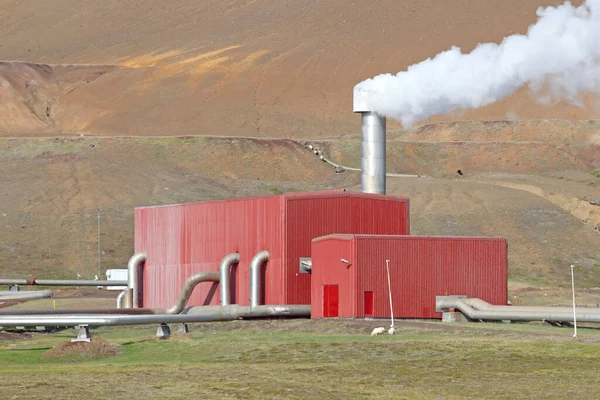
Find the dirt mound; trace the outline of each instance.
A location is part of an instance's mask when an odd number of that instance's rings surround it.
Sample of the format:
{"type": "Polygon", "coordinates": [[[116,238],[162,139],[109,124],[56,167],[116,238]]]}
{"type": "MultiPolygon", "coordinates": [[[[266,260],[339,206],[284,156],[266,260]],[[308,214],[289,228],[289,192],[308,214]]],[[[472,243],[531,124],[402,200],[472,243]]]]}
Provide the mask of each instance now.
{"type": "Polygon", "coordinates": [[[121,347],[120,345],[109,342],[102,338],[92,338],[91,342],[63,342],[57,345],[43,354],[43,358],[60,358],[64,357],[95,358],[113,356],[121,354],[121,347]]]}

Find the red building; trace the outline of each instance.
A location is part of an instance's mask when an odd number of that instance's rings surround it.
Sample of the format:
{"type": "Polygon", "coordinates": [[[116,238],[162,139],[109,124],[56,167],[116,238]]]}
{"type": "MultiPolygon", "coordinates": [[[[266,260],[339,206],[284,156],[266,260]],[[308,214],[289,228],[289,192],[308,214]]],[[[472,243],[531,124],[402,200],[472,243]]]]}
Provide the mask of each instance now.
{"type": "MultiPolygon", "coordinates": [[[[409,234],[409,203],[407,198],[339,191],[287,194],[276,196],[135,208],[135,252],[147,251],[143,282],[143,307],[166,307],[174,304],[186,278],[195,273],[205,271],[218,271],[219,262],[227,254],[239,252],[241,260],[231,281],[235,303],[245,305],[249,304],[249,263],[256,253],[266,250],[271,254],[265,270],[264,299],[265,304],[310,304],[311,275],[299,272],[300,257],[311,257],[311,244],[313,238],[334,233],[350,233],[400,235],[409,234]]],[[[219,285],[206,283],[196,287],[188,305],[219,305],[219,285]]]]}
{"type": "Polygon", "coordinates": [[[390,318],[390,308],[386,261],[389,260],[390,277],[394,318],[441,318],[441,313],[436,313],[435,301],[437,296],[464,295],[482,299],[492,304],[503,305],[507,303],[507,243],[506,239],[461,237],[376,236],[370,235],[332,235],[314,239],[312,245],[312,263],[311,318],[335,317],[354,318],[390,318]]]}

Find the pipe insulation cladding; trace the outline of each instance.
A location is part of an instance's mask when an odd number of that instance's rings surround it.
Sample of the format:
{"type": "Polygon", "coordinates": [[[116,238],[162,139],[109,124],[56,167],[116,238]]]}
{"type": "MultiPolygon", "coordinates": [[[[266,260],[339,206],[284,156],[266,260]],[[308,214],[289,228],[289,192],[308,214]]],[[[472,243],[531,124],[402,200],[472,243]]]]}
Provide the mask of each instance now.
{"type": "Polygon", "coordinates": [[[230,270],[232,266],[238,264],[240,260],[240,256],[239,253],[233,253],[224,257],[221,262],[219,267],[220,279],[220,297],[221,305],[224,306],[230,305],[231,301],[231,297],[230,270]]]}
{"type": "Polygon", "coordinates": [[[53,292],[48,290],[42,290],[40,291],[19,291],[11,292],[13,291],[3,292],[5,291],[0,292],[0,300],[3,301],[29,300],[36,299],[50,298],[53,297],[53,292]]]}
{"type": "Polygon", "coordinates": [[[365,92],[355,86],[354,91],[354,112],[361,114],[361,190],[363,193],[382,194],[386,194],[386,118],[372,111],[367,103],[367,97],[365,92]]]}
{"type": "Polygon", "coordinates": [[[0,285],[7,285],[50,286],[93,286],[91,287],[100,286],[127,286],[128,281],[114,280],[109,281],[107,280],[65,280],[43,279],[0,279],[0,285]]]}
{"type": "Polygon", "coordinates": [[[219,282],[220,277],[218,272],[200,272],[189,277],[186,281],[177,301],[173,306],[166,310],[166,314],[177,314],[181,313],[186,306],[189,299],[194,289],[199,283],[206,282],[219,282]]]}
{"type": "Polygon", "coordinates": [[[310,318],[311,305],[262,305],[254,307],[234,305],[224,306],[215,306],[192,307],[187,314],[127,315],[121,314],[102,315],[88,314],[58,315],[32,315],[0,316],[0,327],[19,326],[76,326],[80,325],[99,326],[159,324],[204,322],[259,318],[310,318]]]}
{"type": "Polygon", "coordinates": [[[261,251],[255,255],[251,261],[250,266],[250,306],[253,308],[259,306],[261,302],[261,277],[262,267],[268,262],[269,258],[269,251],[261,251]]]}
{"type": "Polygon", "coordinates": [[[128,263],[128,288],[127,292],[126,297],[127,308],[139,308],[141,294],[140,287],[140,275],[141,273],[140,268],[145,262],[147,258],[147,254],[145,252],[141,252],[133,255],[130,259],[128,263]]]}
{"type": "MultiPolygon", "coordinates": [[[[472,298],[458,298],[441,300],[436,302],[436,309],[446,311],[444,310],[456,309],[471,320],[487,320],[500,321],[504,320],[519,321],[542,321],[565,322],[573,322],[574,318],[573,309],[569,307],[548,307],[522,306],[518,307],[508,306],[500,306],[492,305],[480,299],[472,298]]],[[[598,323],[600,320],[600,310],[592,308],[576,307],[577,321],[598,323]]]]}

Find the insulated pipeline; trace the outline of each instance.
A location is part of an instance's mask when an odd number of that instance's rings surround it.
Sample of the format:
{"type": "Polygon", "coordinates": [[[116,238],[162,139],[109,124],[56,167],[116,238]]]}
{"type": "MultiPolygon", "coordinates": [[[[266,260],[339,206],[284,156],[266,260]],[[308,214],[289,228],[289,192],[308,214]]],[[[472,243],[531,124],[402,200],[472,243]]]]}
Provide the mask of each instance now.
{"type": "Polygon", "coordinates": [[[131,325],[206,322],[215,321],[226,321],[240,319],[265,318],[310,318],[310,305],[265,305],[255,307],[232,305],[231,306],[197,307],[192,308],[188,314],[182,314],[170,315],[166,314],[144,315],[134,315],[114,314],[105,316],[89,314],[51,316],[47,315],[15,316],[0,316],[0,326],[4,327],[13,326],[74,326],[83,325],[96,326],[131,325]]]}
{"type": "Polygon", "coordinates": [[[253,258],[250,264],[250,306],[253,307],[260,305],[261,299],[261,274],[263,265],[268,261],[269,257],[268,251],[263,251],[256,254],[253,258]]]}
{"type": "MultiPolygon", "coordinates": [[[[458,309],[467,317],[474,320],[500,320],[523,321],[542,321],[573,322],[574,318],[572,308],[564,307],[531,307],[495,306],[479,299],[462,299],[447,299],[439,301],[436,308],[445,310],[452,309],[458,309]]],[[[600,322],[600,313],[598,309],[578,307],[576,310],[578,321],[587,322],[600,322]]]]}
{"type": "Polygon", "coordinates": [[[199,283],[206,282],[219,282],[220,276],[218,272],[203,272],[190,276],[186,281],[177,301],[173,306],[166,310],[166,314],[179,314],[185,307],[194,289],[199,283]]]}
{"type": "Polygon", "coordinates": [[[239,253],[233,253],[224,257],[221,262],[219,267],[220,279],[220,301],[222,306],[230,305],[231,301],[231,292],[232,290],[230,280],[230,270],[232,266],[239,263],[240,259],[239,253]]]}
{"type": "Polygon", "coordinates": [[[145,262],[147,258],[147,254],[144,252],[133,254],[128,263],[128,290],[129,294],[126,298],[128,303],[125,307],[132,308],[138,308],[141,302],[141,298],[140,278],[139,276],[142,272],[142,266],[145,262]]]}
{"type": "Polygon", "coordinates": [[[128,283],[127,281],[116,280],[112,281],[104,280],[65,280],[43,279],[33,279],[29,280],[25,279],[0,279],[0,285],[19,285],[26,286],[30,285],[47,286],[121,286],[126,287],[128,283]]]}
{"type": "Polygon", "coordinates": [[[124,281],[90,280],[52,280],[36,279],[34,282],[35,285],[44,286],[93,286],[91,287],[100,286],[119,286],[126,287],[128,282],[124,281]]]}
{"type": "MultiPolygon", "coordinates": [[[[195,287],[202,282],[219,282],[219,272],[202,272],[191,276],[186,280],[178,298],[174,305],[168,309],[160,308],[153,309],[147,308],[122,308],[122,301],[125,297],[127,291],[123,291],[116,297],[117,309],[73,309],[51,310],[0,310],[0,315],[53,315],[76,314],[178,314],[184,310],[195,287]]],[[[4,298],[2,294],[11,295],[21,295],[34,292],[0,292],[0,299],[4,298]]],[[[52,295],[51,291],[45,291],[43,292],[52,295]]]]}
{"type": "Polygon", "coordinates": [[[39,291],[28,291],[4,292],[0,292],[0,301],[25,300],[49,298],[53,296],[53,292],[48,290],[43,290],[39,291]]]}
{"type": "Polygon", "coordinates": [[[0,285],[29,285],[31,281],[27,279],[9,279],[3,278],[5,279],[0,279],[0,285]]]}

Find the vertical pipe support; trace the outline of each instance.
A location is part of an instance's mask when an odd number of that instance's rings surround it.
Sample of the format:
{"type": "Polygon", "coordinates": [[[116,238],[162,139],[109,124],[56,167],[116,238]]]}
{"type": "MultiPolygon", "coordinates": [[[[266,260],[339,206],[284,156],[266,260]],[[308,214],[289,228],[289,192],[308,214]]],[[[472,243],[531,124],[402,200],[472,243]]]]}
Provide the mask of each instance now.
{"type": "Polygon", "coordinates": [[[228,255],[223,258],[221,262],[219,267],[220,279],[220,301],[222,306],[230,305],[231,301],[231,290],[236,290],[231,288],[230,277],[230,268],[234,265],[239,263],[240,259],[239,253],[236,252],[228,255]]]}
{"type": "Polygon", "coordinates": [[[251,261],[250,266],[250,306],[253,307],[260,305],[261,285],[261,271],[264,264],[268,261],[269,257],[268,251],[261,251],[255,255],[251,261]]]}
{"type": "Polygon", "coordinates": [[[147,255],[146,252],[141,252],[133,255],[130,259],[128,263],[128,283],[127,308],[139,308],[140,302],[141,288],[139,276],[141,267],[147,259],[147,255]]]}
{"type": "Polygon", "coordinates": [[[126,296],[127,290],[124,290],[120,292],[116,299],[116,308],[118,309],[123,308],[123,304],[126,296]]]}

